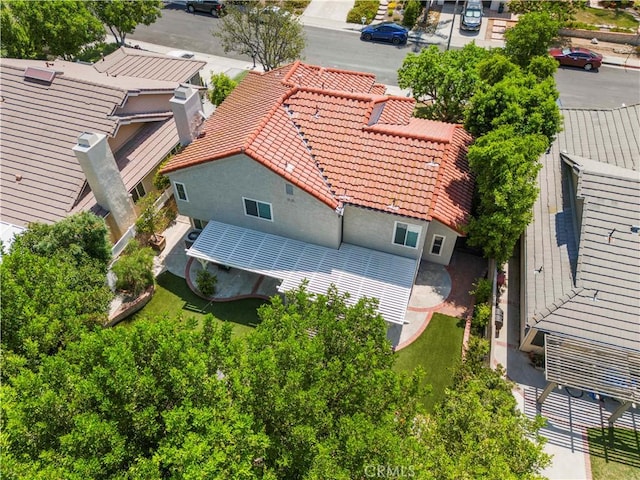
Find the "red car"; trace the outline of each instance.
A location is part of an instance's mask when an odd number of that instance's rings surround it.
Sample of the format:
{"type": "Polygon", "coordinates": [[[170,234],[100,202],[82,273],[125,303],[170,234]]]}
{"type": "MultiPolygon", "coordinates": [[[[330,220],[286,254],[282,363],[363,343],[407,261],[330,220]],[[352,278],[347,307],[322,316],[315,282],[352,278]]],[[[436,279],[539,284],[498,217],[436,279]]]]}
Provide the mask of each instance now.
{"type": "Polygon", "coordinates": [[[588,71],[593,69],[597,69],[601,66],[603,58],[601,54],[597,53],[585,48],[574,47],[570,48],[554,48],[549,50],[549,54],[558,61],[560,65],[578,67],[582,68],[588,71]]]}

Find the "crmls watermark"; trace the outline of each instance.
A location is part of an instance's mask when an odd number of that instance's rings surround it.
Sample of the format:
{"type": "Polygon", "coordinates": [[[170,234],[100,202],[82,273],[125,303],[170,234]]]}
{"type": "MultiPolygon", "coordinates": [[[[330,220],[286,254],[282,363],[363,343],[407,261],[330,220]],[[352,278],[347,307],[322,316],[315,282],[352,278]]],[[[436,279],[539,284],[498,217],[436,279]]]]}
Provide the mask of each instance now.
{"type": "Polygon", "coordinates": [[[364,469],[365,477],[370,478],[411,478],[415,476],[414,466],[411,466],[377,465],[366,465],[364,469]]]}

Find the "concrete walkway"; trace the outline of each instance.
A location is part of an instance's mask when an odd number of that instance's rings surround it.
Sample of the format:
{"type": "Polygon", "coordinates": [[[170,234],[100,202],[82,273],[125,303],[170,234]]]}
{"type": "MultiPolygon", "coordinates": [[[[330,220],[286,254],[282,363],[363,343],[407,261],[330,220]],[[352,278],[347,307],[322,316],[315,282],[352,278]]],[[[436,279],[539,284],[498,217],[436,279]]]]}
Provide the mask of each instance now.
{"type": "MultiPolygon", "coordinates": [[[[536,400],[546,385],[544,372],[532,366],[527,354],[519,350],[520,300],[520,275],[519,258],[517,254],[510,260],[506,270],[506,288],[500,297],[499,304],[505,314],[505,322],[503,328],[492,334],[491,364],[494,368],[498,365],[505,367],[507,377],[515,383],[513,393],[522,412],[530,418],[540,414],[547,419],[547,424],[540,432],[547,440],[544,450],[553,456],[552,464],[541,473],[551,480],[591,480],[590,460],[586,428],[608,428],[607,419],[620,404],[610,398],[600,403],[582,391],[554,390],[539,408],[536,400]]],[[[631,408],[616,422],[615,426],[636,430],[640,424],[640,410],[631,408]]]]}

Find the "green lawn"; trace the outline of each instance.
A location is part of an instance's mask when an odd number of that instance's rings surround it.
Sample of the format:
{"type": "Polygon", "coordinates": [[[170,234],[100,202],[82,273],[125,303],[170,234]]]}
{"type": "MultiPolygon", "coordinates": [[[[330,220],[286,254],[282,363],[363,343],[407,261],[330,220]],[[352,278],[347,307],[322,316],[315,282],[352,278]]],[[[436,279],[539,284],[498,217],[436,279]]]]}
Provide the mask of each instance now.
{"type": "Polygon", "coordinates": [[[435,313],[426,329],[418,339],[410,345],[397,353],[397,357],[394,367],[397,371],[405,371],[412,372],[416,366],[421,365],[426,374],[423,382],[432,386],[432,393],[424,397],[423,402],[428,411],[432,410],[435,404],[442,400],[445,388],[451,385],[453,369],[461,360],[461,353],[464,330],[464,321],[460,319],[441,314],[435,313]]]}
{"type": "Polygon", "coordinates": [[[632,430],[620,428],[607,429],[589,428],[588,433],[589,448],[592,476],[592,480],[640,480],[640,434],[632,430]]]}
{"type": "Polygon", "coordinates": [[[266,301],[259,299],[248,299],[229,302],[223,302],[211,303],[199,297],[192,292],[184,279],[169,272],[165,272],[157,277],[156,291],[152,299],[144,308],[134,315],[120,324],[127,325],[139,318],[156,318],[166,315],[170,317],[181,317],[185,319],[193,317],[199,320],[209,313],[221,321],[234,322],[234,335],[240,336],[245,335],[253,329],[259,321],[256,309],[266,301]]]}
{"type": "Polygon", "coordinates": [[[639,24],[633,17],[633,16],[621,10],[611,9],[585,8],[585,10],[581,10],[576,13],[575,18],[576,22],[581,22],[592,25],[613,25],[620,28],[628,28],[635,32],[639,24]]]}

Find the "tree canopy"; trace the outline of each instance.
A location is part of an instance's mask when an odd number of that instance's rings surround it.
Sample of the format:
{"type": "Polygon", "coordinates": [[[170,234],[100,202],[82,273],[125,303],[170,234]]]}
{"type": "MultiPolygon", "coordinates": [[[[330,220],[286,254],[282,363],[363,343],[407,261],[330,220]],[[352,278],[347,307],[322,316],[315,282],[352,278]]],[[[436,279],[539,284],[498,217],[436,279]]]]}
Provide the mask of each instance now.
{"type": "Polygon", "coordinates": [[[505,125],[491,131],[478,139],[469,149],[468,156],[470,167],[475,176],[479,202],[477,213],[468,224],[469,244],[482,248],[486,257],[495,259],[500,266],[510,257],[516,243],[533,217],[532,208],[538,194],[537,174],[541,166],[538,159],[548,146],[548,140],[540,133],[524,134],[512,126],[505,125]]]}
{"type": "Polygon", "coordinates": [[[86,2],[75,0],[53,0],[43,1],[13,0],[9,2],[1,2],[0,7],[2,12],[0,16],[2,33],[2,54],[10,57],[25,58],[34,58],[61,57],[69,59],[78,54],[85,44],[104,39],[105,33],[102,24],[90,11],[86,2]]]}
{"type": "Polygon", "coordinates": [[[384,470],[385,476],[402,475],[426,479],[476,478],[486,472],[505,472],[507,478],[534,478],[547,461],[536,433],[540,423],[527,421],[517,410],[508,384],[482,364],[483,352],[472,349],[461,366],[454,386],[434,416],[425,413],[420,405],[419,372],[410,378],[391,369],[395,358],[385,334],[386,328],[371,299],[353,303],[333,288],[324,295],[311,295],[302,287],[287,294],[286,303],[279,296],[260,309],[261,324],[247,337],[231,338],[232,327],[207,317],[200,329],[195,322],[164,318],[140,320],[131,326],[87,331],[55,354],[44,358],[37,369],[14,372],[1,386],[3,472],[11,478],[119,478],[148,479],[171,478],[306,479],[310,480],[366,478],[384,470]]]}
{"type": "Polygon", "coordinates": [[[294,61],[300,57],[305,46],[305,38],[302,26],[297,18],[290,12],[282,8],[272,6],[265,8],[260,2],[252,1],[237,5],[229,5],[226,10],[227,14],[221,19],[220,29],[214,34],[220,41],[225,52],[235,52],[248,55],[258,61],[266,72],[276,68],[287,62],[294,61]]]}
{"type": "Polygon", "coordinates": [[[475,136],[482,136],[501,126],[512,126],[517,135],[538,134],[544,135],[550,144],[560,128],[561,116],[556,102],[559,95],[553,77],[548,77],[541,80],[534,73],[525,73],[520,69],[507,69],[500,70],[500,63],[496,63],[494,68],[480,69],[483,75],[488,75],[494,81],[504,75],[500,80],[495,83],[477,91],[471,100],[466,111],[465,128],[475,136]]]}
{"type": "MultiPolygon", "coordinates": [[[[516,25],[508,29],[505,33],[505,53],[513,62],[524,68],[528,66],[533,57],[547,55],[547,51],[553,40],[558,34],[558,30],[561,25],[559,21],[553,18],[546,12],[533,12],[522,15],[516,25]]],[[[563,3],[561,2],[539,2],[542,3],[563,3]]]]}
{"type": "Polygon", "coordinates": [[[235,398],[243,407],[243,411],[251,413],[257,424],[271,438],[265,462],[275,470],[277,478],[328,478],[351,479],[362,475],[366,465],[420,465],[421,446],[412,428],[413,420],[420,410],[417,400],[418,377],[411,379],[399,375],[391,369],[394,359],[391,346],[386,337],[386,327],[372,300],[360,300],[349,307],[345,298],[332,287],[326,295],[312,295],[302,288],[287,294],[285,303],[277,296],[259,311],[262,322],[238,352],[233,361],[237,368],[228,371],[235,398]]]}
{"type": "Polygon", "coordinates": [[[202,332],[195,331],[194,324],[182,325],[174,321],[140,322],[130,328],[104,329],[86,334],[55,356],[46,359],[37,372],[24,371],[2,387],[3,433],[3,473],[9,477],[40,479],[50,478],[87,479],[129,478],[136,479],[185,478],[203,479],[218,478],[258,478],[254,461],[263,457],[269,438],[254,427],[250,415],[240,412],[219,372],[223,362],[221,356],[227,353],[231,329],[228,325],[217,328],[209,317],[202,332]]]}
{"type": "Polygon", "coordinates": [[[398,72],[399,86],[403,88],[409,88],[417,101],[424,102],[425,106],[418,109],[418,115],[434,120],[457,123],[463,121],[466,107],[469,101],[476,91],[480,79],[477,70],[477,65],[482,61],[491,57],[491,52],[472,43],[459,50],[450,50],[442,52],[434,45],[422,50],[418,55],[409,52],[398,72]]]}
{"type": "Polygon", "coordinates": [[[104,221],[89,212],[71,216],[53,225],[31,224],[29,228],[15,239],[8,254],[4,255],[0,264],[0,274],[2,290],[2,301],[0,307],[3,324],[2,347],[25,360],[31,368],[36,366],[43,357],[53,354],[78,338],[84,332],[95,328],[105,320],[112,294],[106,283],[107,266],[110,256],[104,221]]]}
{"type": "Polygon", "coordinates": [[[126,35],[134,32],[136,27],[140,24],[149,25],[155,22],[162,14],[162,0],[101,0],[90,2],[89,7],[99,20],[107,26],[119,44],[124,46],[126,35]]]}

